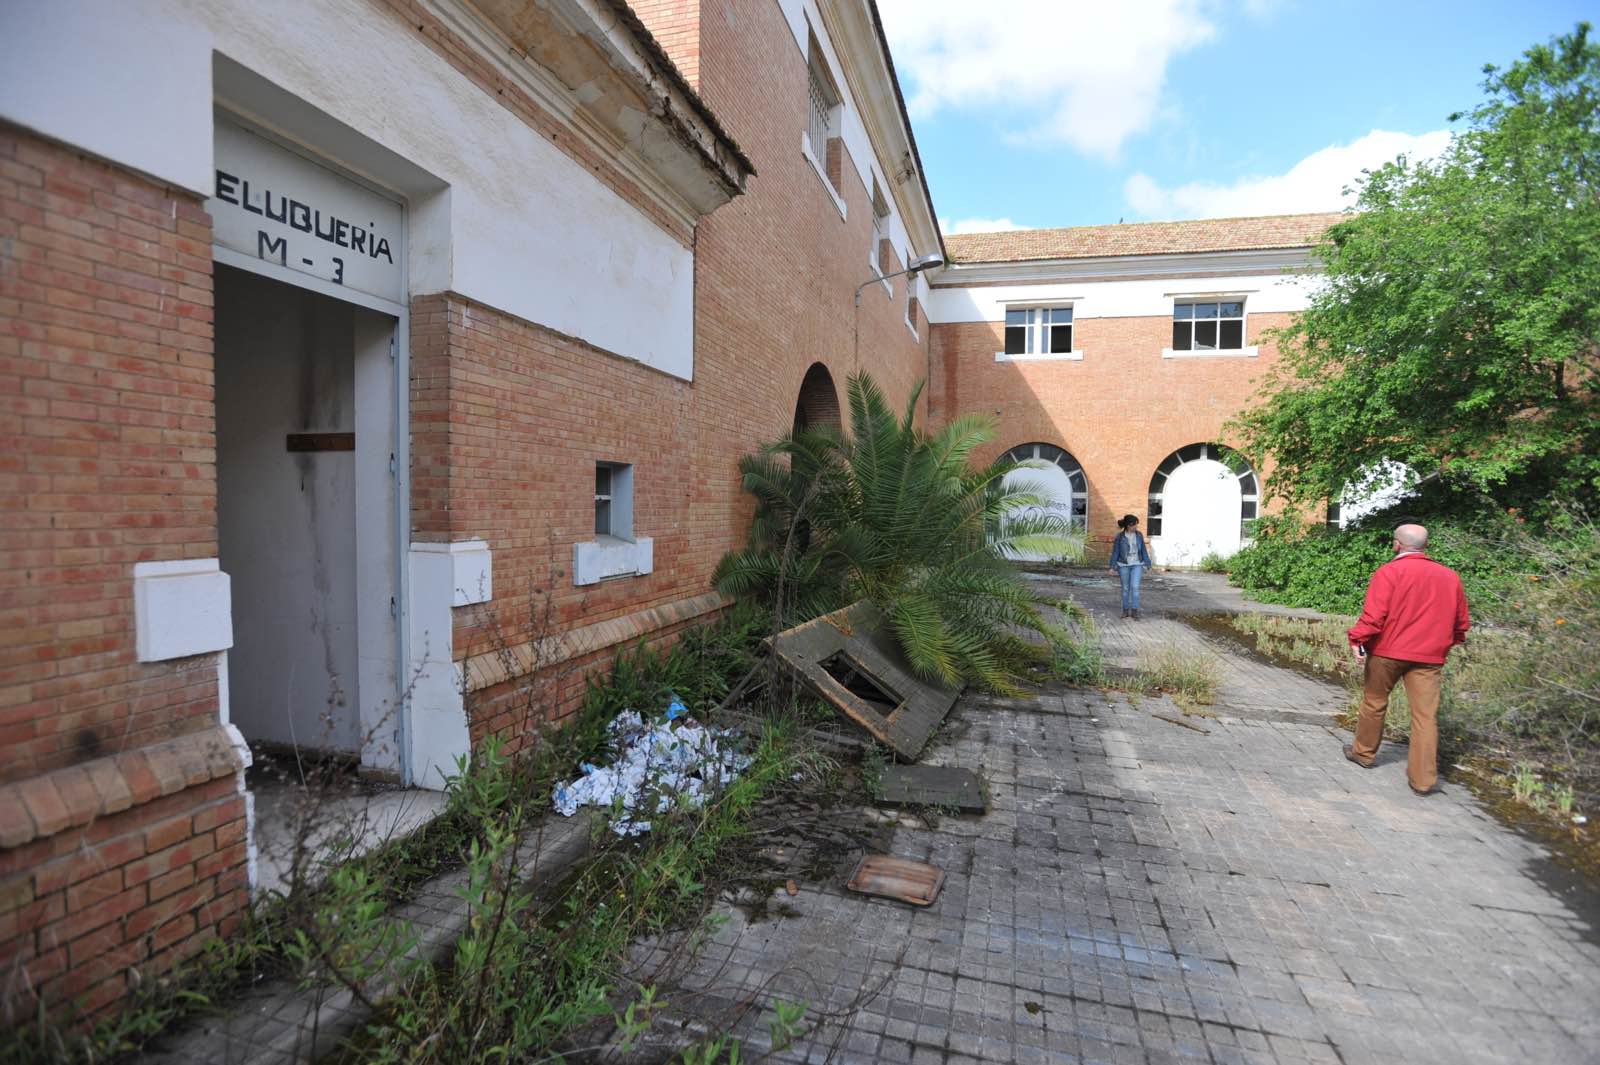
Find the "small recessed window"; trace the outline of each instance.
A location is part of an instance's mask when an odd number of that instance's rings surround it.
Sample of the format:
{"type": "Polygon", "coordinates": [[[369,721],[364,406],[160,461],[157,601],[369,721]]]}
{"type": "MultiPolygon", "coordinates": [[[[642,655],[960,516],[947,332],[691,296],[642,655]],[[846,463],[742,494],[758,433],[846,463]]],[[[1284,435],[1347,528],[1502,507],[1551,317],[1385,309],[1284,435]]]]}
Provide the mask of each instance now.
{"type": "Polygon", "coordinates": [[[594,531],[597,537],[612,537],[625,540],[632,539],[632,465],[612,462],[598,462],[595,467],[595,487],[594,491],[595,523],[594,531]]]}
{"type": "Polygon", "coordinates": [[[1006,313],[1005,332],[1005,353],[1009,355],[1036,354],[1068,354],[1073,351],[1072,342],[1073,309],[1069,307],[1008,309],[1006,313]]]}
{"type": "Polygon", "coordinates": [[[1220,301],[1180,301],[1174,304],[1173,336],[1172,349],[1176,351],[1238,351],[1244,348],[1244,305],[1242,301],[1220,301]]]}

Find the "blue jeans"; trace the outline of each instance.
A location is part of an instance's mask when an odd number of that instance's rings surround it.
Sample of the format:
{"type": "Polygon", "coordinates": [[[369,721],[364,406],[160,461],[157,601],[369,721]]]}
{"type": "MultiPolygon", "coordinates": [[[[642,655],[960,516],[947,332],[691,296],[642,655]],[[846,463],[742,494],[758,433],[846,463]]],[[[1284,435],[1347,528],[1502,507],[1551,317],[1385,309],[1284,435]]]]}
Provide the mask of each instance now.
{"type": "Polygon", "coordinates": [[[1141,564],[1120,563],[1118,567],[1120,574],[1122,598],[1122,610],[1137,610],[1140,606],[1140,589],[1144,568],[1141,564]]]}

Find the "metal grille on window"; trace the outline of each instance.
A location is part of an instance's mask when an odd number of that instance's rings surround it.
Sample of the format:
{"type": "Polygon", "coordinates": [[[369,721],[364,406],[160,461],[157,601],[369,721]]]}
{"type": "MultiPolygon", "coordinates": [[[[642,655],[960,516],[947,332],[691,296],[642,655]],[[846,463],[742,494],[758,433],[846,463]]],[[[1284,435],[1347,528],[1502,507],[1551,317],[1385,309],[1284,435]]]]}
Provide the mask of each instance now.
{"type": "Polygon", "coordinates": [[[1209,301],[1205,302],[1179,302],[1174,305],[1172,349],[1176,351],[1238,351],[1244,347],[1244,314],[1242,301],[1209,301]]]}
{"type": "Polygon", "coordinates": [[[820,159],[825,150],[831,131],[830,114],[832,108],[829,95],[824,87],[816,68],[811,68],[808,81],[810,105],[809,134],[812,152],[820,159]]]}

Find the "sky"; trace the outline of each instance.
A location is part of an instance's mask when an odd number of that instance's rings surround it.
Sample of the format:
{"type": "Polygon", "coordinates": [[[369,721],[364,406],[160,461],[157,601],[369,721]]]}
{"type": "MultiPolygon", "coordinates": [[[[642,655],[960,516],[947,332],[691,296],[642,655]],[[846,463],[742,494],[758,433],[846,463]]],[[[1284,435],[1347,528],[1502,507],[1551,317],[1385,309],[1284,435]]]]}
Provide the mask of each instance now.
{"type": "Polygon", "coordinates": [[[1415,158],[1435,154],[1449,143],[1449,115],[1481,102],[1484,63],[1506,66],[1531,45],[1568,31],[1600,5],[1550,0],[1388,0],[877,0],[944,233],[1341,209],[1350,200],[1342,191],[1363,171],[1405,153],[1415,158]]]}

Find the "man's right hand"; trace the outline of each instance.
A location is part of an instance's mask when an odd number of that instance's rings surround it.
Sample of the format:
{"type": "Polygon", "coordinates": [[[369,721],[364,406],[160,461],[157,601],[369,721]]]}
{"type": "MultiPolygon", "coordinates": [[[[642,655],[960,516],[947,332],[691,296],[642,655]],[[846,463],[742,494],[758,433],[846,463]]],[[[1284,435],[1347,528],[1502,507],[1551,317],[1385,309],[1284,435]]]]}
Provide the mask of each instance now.
{"type": "Polygon", "coordinates": [[[1367,656],[1367,652],[1364,646],[1357,644],[1352,644],[1351,647],[1352,654],[1357,661],[1364,661],[1367,656]]]}

